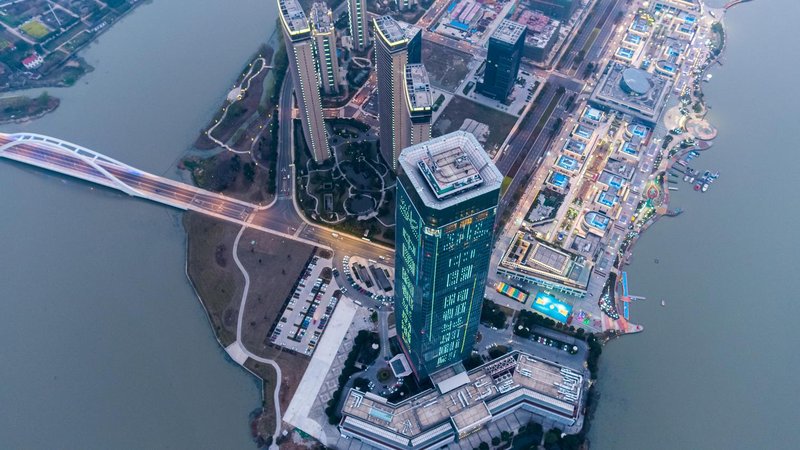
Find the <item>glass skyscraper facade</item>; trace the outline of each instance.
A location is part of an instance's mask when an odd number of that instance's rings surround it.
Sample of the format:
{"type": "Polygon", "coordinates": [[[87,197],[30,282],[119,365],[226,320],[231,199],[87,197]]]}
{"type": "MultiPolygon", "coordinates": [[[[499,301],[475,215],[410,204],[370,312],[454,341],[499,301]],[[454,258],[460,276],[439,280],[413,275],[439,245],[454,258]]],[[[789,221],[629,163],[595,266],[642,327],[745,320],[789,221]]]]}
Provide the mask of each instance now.
{"type": "Polygon", "coordinates": [[[520,24],[507,20],[503,20],[490,37],[488,46],[486,63],[483,76],[483,81],[478,83],[477,92],[500,101],[505,101],[512,90],[517,79],[520,63],[524,49],[526,32],[527,28],[520,24]]]}
{"type": "Polygon", "coordinates": [[[396,270],[395,315],[398,335],[419,379],[460,361],[471,353],[478,327],[493,239],[493,230],[502,176],[474,137],[467,132],[455,132],[407,148],[400,154],[397,191],[396,232],[396,270]]]}

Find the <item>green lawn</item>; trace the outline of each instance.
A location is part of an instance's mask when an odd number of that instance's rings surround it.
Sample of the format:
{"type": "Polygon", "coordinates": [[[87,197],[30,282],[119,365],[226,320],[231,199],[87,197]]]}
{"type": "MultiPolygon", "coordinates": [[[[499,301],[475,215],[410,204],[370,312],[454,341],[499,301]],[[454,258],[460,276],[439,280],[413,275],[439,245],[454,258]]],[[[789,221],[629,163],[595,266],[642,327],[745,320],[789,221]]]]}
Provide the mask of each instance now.
{"type": "Polygon", "coordinates": [[[40,40],[49,34],[50,30],[44,25],[40,22],[34,19],[33,19],[20,26],[20,29],[26,34],[34,38],[35,39],[40,40]]]}

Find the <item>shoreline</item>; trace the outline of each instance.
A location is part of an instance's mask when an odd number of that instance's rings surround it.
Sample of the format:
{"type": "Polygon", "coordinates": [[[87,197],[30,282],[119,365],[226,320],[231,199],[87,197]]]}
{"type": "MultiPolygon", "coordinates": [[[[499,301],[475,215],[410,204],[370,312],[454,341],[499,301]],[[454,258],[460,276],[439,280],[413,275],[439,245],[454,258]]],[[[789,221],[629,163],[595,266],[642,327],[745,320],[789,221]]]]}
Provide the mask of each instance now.
{"type": "MultiPolygon", "coordinates": [[[[645,233],[663,217],[670,217],[670,196],[668,186],[669,177],[668,173],[681,158],[692,151],[704,152],[712,147],[714,138],[700,141],[707,144],[701,147],[697,144],[677,152],[670,158],[668,149],[661,149],[667,152],[664,168],[655,172],[655,179],[662,181],[657,184],[665,199],[653,216],[644,223],[640,231],[631,241],[625,251],[620,257],[620,268],[632,264],[633,250],[636,244],[645,233]]],[[[727,41],[724,37],[725,33],[724,15],[726,10],[722,8],[714,8],[722,11],[722,15],[718,17],[711,15],[720,26],[722,38],[722,46],[716,54],[712,53],[710,58],[700,72],[692,78],[692,82],[697,84],[700,95],[697,100],[702,106],[702,121],[708,112],[708,107],[706,103],[702,85],[709,69],[716,64],[721,65],[720,61],[725,52],[727,41]]],[[[616,334],[619,336],[637,333],[644,330],[638,330],[632,332],[616,334]]],[[[662,111],[661,120],[664,121],[664,115],[668,110],[662,111]]],[[[692,119],[699,119],[699,117],[692,117],[692,119]]]]}
{"type": "MultiPolygon", "coordinates": [[[[82,43],[78,47],[74,48],[67,58],[57,64],[46,74],[41,74],[39,79],[28,78],[24,79],[24,83],[6,84],[0,88],[0,94],[11,93],[33,89],[61,88],[73,86],[86,75],[94,71],[95,67],[91,65],[79,54],[106,32],[127,17],[141,5],[151,3],[148,1],[136,0],[126,9],[113,18],[107,26],[98,26],[96,30],[92,31],[93,35],[90,39],[82,43]],[[78,73],[73,78],[64,73],[65,69],[74,69],[78,69],[78,73]]],[[[77,34],[66,42],[67,43],[76,38],[77,34]]],[[[47,56],[59,50],[55,50],[45,55],[47,56]]]]}

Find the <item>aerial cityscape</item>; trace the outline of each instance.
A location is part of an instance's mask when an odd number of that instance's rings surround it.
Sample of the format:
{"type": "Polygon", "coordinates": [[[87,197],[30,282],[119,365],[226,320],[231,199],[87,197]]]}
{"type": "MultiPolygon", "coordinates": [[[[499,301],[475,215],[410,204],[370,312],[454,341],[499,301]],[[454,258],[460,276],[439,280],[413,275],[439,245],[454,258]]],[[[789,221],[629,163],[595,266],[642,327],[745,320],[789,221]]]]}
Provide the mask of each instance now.
{"type": "Polygon", "coordinates": [[[789,196],[798,188],[790,129],[800,92],[785,68],[795,3],[740,0],[207,0],[195,2],[119,0],[17,0],[0,4],[0,188],[5,188],[4,337],[7,343],[0,400],[9,419],[0,429],[0,439],[10,448],[73,448],[592,449],[729,448],[795,448],[800,441],[791,400],[798,397],[790,327],[752,323],[757,318],[800,314],[787,283],[799,240],[794,236],[795,202],[764,198],[760,184],[789,196]],[[766,224],[758,234],[741,219],[766,224]]]}

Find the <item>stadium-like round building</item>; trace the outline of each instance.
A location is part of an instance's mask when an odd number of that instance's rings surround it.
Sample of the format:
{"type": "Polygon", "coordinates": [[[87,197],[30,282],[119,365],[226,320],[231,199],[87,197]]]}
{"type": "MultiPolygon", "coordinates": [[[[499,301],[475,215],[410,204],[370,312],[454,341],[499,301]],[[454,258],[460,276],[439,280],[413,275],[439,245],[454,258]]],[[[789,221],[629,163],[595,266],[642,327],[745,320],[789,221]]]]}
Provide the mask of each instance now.
{"type": "Polygon", "coordinates": [[[647,94],[652,87],[651,74],[643,70],[629,67],[623,71],[620,83],[620,87],[626,94],[634,96],[642,96],[647,94]]]}

